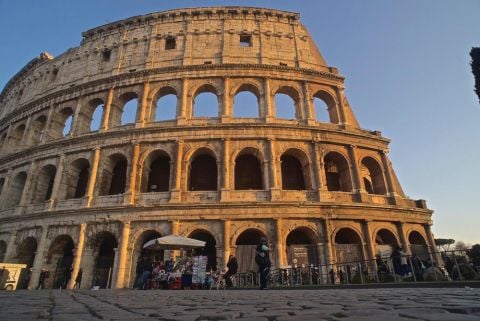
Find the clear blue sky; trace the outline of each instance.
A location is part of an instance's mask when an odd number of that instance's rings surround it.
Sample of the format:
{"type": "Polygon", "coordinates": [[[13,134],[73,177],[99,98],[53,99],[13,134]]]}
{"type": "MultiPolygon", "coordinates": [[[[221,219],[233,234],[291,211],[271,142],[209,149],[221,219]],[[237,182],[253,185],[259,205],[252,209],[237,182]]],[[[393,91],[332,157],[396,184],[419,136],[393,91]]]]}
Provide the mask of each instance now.
{"type": "Polygon", "coordinates": [[[446,237],[471,243],[480,243],[480,212],[476,203],[480,196],[480,105],[473,91],[473,77],[471,73],[469,51],[472,46],[480,46],[480,0],[427,0],[323,1],[319,0],[301,1],[181,1],[144,0],[80,1],[50,0],[46,1],[20,1],[0,0],[0,29],[2,34],[0,48],[0,88],[31,59],[44,50],[56,56],[81,42],[81,31],[109,22],[150,12],[182,7],[225,5],[238,5],[270,7],[298,12],[329,65],[337,67],[346,78],[346,94],[362,127],[382,131],[383,135],[392,139],[390,157],[404,190],[411,198],[425,198],[430,208],[434,210],[434,232],[436,237],[446,237]]]}

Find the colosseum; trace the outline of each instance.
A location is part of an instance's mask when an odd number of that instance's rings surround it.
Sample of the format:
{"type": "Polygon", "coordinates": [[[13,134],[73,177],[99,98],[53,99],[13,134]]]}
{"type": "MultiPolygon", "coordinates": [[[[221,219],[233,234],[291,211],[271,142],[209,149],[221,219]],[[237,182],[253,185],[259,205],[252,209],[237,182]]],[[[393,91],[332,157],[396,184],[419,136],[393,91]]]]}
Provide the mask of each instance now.
{"type": "Polygon", "coordinates": [[[374,260],[377,254],[388,253],[392,246],[401,245],[407,252],[439,259],[429,251],[435,246],[431,230],[431,211],[423,200],[412,200],[405,195],[388,158],[388,140],[380,132],[361,128],[344,93],[344,79],[335,67],[328,66],[297,13],[253,7],[210,7],[180,9],[141,15],[83,31],[81,44],[56,57],[43,53],[31,61],[7,83],[0,96],[0,261],[22,263],[31,268],[31,274],[24,287],[35,288],[42,267],[51,271],[46,287],[58,287],[65,269],[72,266],[74,276],[83,268],[82,287],[88,288],[95,284],[103,287],[132,288],[139,258],[172,255],[143,249],[143,244],[159,236],[176,234],[206,241],[206,247],[199,251],[208,256],[208,268],[223,268],[230,253],[238,257],[241,272],[252,269],[252,247],[264,236],[271,242],[274,267],[281,268],[297,263],[322,266],[354,260],[374,260]]]}

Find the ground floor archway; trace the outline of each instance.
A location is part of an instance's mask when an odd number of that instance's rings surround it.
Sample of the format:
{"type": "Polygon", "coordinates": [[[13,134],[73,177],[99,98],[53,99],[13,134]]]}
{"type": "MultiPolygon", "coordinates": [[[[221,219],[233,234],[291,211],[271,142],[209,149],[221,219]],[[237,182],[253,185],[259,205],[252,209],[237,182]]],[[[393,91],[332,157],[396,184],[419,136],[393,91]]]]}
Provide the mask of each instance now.
{"type": "Polygon", "coordinates": [[[206,242],[205,247],[201,248],[194,249],[193,254],[196,255],[202,255],[207,256],[208,260],[206,270],[209,271],[213,270],[217,270],[217,262],[216,245],[216,241],[213,235],[209,232],[205,230],[195,230],[187,237],[199,240],[206,242]]]}
{"type": "Polygon", "coordinates": [[[416,231],[412,231],[409,235],[408,240],[410,245],[410,249],[412,254],[417,256],[421,259],[425,261],[429,260],[430,258],[429,250],[425,239],[420,233],[416,231]]]}
{"type": "Polygon", "coordinates": [[[132,265],[131,278],[130,283],[133,288],[139,288],[141,283],[141,278],[143,271],[145,268],[145,262],[150,262],[152,265],[156,262],[164,262],[165,258],[165,251],[161,250],[157,250],[145,249],[143,247],[147,242],[163,236],[155,230],[147,230],[142,232],[135,242],[132,255],[132,265]]]}
{"type": "Polygon", "coordinates": [[[376,255],[382,257],[382,258],[386,257],[390,257],[394,249],[399,245],[397,239],[393,233],[390,230],[386,229],[380,229],[377,233],[375,237],[376,251],[376,255]]]}
{"type": "Polygon", "coordinates": [[[263,232],[259,230],[254,228],[250,228],[242,232],[237,238],[235,243],[236,247],[236,257],[239,265],[238,272],[243,272],[256,271],[257,267],[255,261],[255,249],[260,243],[261,238],[266,236],[263,232]]]}
{"type": "Polygon", "coordinates": [[[92,284],[101,288],[110,288],[111,286],[114,266],[115,260],[115,252],[118,247],[118,242],[114,235],[108,232],[103,232],[96,236],[94,248],[95,260],[93,279],[92,284]]]}
{"type": "Polygon", "coordinates": [[[361,238],[358,233],[354,230],[350,228],[342,228],[336,233],[335,237],[336,263],[344,263],[360,261],[364,260],[362,246],[362,242],[361,238]]]}
{"type": "Polygon", "coordinates": [[[293,230],[289,233],[286,239],[286,247],[288,264],[294,267],[296,266],[301,267],[307,267],[311,265],[319,265],[318,250],[317,246],[318,242],[317,237],[313,231],[308,228],[301,227],[293,230]]]}
{"type": "MultiPolygon", "coordinates": [[[[28,269],[32,268],[34,263],[35,258],[38,244],[35,237],[26,237],[20,244],[17,249],[16,257],[14,261],[20,264],[26,264],[28,269]]],[[[29,271],[25,271],[21,276],[17,289],[27,289],[29,281],[30,275],[29,271]]]]}
{"type": "Polygon", "coordinates": [[[50,276],[45,280],[45,288],[65,288],[70,276],[70,268],[72,267],[73,257],[74,243],[72,239],[69,235],[60,235],[53,240],[49,248],[46,261],[46,267],[49,271],[50,276]]]}

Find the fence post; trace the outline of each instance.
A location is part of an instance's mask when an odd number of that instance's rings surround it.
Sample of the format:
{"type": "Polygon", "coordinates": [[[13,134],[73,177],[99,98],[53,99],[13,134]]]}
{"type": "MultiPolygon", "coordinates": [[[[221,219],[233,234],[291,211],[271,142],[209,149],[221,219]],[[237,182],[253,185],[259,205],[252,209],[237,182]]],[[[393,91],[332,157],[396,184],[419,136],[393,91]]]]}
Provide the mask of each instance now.
{"type": "Polygon", "coordinates": [[[460,281],[463,281],[463,276],[462,278],[461,272],[459,268],[458,263],[456,257],[455,251],[454,250],[453,255],[455,264],[457,271],[459,275],[460,281]]]}
{"type": "Polygon", "coordinates": [[[415,273],[415,270],[412,263],[411,256],[410,256],[407,258],[410,266],[411,271],[413,276],[414,282],[418,282],[417,281],[415,273]]]}

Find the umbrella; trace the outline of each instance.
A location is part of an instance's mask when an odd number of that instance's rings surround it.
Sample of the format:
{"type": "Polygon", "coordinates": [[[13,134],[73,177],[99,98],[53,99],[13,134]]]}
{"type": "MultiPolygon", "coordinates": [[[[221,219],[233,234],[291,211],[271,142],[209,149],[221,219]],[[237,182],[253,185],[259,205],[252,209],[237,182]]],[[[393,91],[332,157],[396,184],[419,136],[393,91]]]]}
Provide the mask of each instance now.
{"type": "Polygon", "coordinates": [[[173,250],[193,248],[199,248],[204,247],[206,242],[190,238],[180,236],[176,235],[169,235],[162,237],[149,241],[144,244],[143,248],[147,249],[166,250],[173,250]]]}

